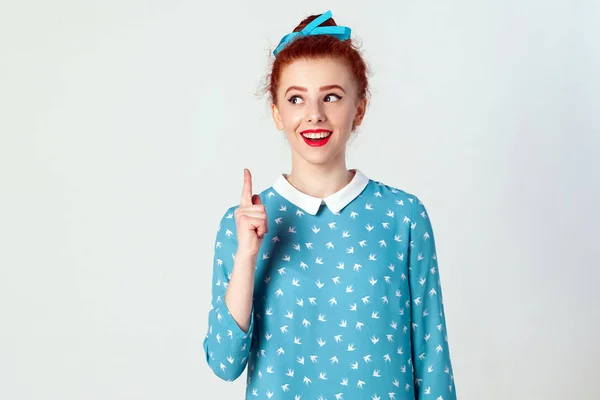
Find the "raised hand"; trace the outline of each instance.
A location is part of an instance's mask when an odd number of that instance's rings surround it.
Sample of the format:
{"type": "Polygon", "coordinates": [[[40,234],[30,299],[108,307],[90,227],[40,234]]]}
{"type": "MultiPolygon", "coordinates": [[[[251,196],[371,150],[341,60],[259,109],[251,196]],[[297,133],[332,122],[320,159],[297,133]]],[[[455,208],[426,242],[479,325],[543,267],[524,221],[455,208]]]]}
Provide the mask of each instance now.
{"type": "Polygon", "coordinates": [[[264,236],[268,231],[268,224],[266,210],[258,194],[252,194],[252,177],[249,170],[244,169],[244,180],[240,204],[234,213],[236,224],[238,244],[237,254],[257,256],[262,244],[264,236]]]}

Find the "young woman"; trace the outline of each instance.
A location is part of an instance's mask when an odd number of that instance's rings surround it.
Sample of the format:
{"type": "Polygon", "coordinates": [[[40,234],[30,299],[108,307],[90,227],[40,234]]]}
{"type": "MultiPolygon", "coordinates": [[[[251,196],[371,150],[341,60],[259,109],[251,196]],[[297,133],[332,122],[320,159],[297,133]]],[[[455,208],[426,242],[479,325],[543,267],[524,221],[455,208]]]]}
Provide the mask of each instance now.
{"type": "Polygon", "coordinates": [[[345,161],[346,142],[364,117],[367,101],[367,67],[350,38],[350,28],[337,26],[329,12],[304,19],[277,47],[269,84],[272,115],[277,128],[285,133],[292,150],[292,173],[279,175],[271,187],[253,195],[250,172],[245,169],[241,202],[225,210],[216,237],[209,328],[203,343],[208,364],[221,379],[235,380],[248,365],[246,399],[338,399],[426,399],[447,400],[456,399],[432,225],[422,202],[413,194],[373,180],[357,169],[347,169],[345,161]]]}

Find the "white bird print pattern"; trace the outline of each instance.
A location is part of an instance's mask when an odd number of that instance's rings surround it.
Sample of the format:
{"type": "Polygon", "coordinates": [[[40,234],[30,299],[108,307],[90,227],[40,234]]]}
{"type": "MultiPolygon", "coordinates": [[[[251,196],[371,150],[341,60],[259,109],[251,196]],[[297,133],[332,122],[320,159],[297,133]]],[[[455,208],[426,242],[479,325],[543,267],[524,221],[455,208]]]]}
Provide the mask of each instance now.
{"type": "Polygon", "coordinates": [[[425,398],[440,400],[453,400],[457,398],[451,361],[433,229],[424,205],[415,195],[367,178],[358,170],[345,196],[316,206],[279,181],[259,194],[267,212],[269,228],[257,259],[252,313],[248,333],[241,330],[227,309],[224,300],[237,248],[236,226],[233,214],[237,205],[227,209],[218,226],[214,249],[212,299],[208,315],[208,331],[204,339],[204,348],[208,364],[217,376],[228,381],[236,380],[247,367],[246,399],[296,400],[341,399],[380,399],[411,400],[425,398]],[[335,213],[329,206],[340,208],[335,213]]]}

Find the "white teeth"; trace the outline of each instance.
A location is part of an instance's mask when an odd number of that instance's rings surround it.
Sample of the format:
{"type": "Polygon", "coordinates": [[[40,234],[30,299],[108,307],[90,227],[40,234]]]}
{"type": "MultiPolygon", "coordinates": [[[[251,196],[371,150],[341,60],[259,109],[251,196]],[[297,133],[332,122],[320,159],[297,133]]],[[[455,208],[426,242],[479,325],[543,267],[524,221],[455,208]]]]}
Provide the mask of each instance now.
{"type": "Polygon", "coordinates": [[[331,135],[331,132],[320,132],[318,133],[308,133],[302,134],[303,136],[308,138],[313,139],[325,138],[331,135]]]}

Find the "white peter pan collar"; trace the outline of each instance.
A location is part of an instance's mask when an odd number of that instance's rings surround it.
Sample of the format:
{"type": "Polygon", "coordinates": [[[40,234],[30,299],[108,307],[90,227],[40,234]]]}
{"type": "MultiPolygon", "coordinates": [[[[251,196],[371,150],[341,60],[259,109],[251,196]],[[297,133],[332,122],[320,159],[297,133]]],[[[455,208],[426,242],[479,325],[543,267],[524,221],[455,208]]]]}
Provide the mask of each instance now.
{"type": "Polygon", "coordinates": [[[334,213],[338,213],[340,211],[360,194],[368,184],[369,178],[358,169],[350,169],[355,172],[354,178],[345,187],[325,198],[314,197],[299,190],[290,183],[286,178],[287,174],[279,174],[275,182],[272,186],[280,195],[295,205],[312,215],[316,214],[323,203],[334,213]]]}

